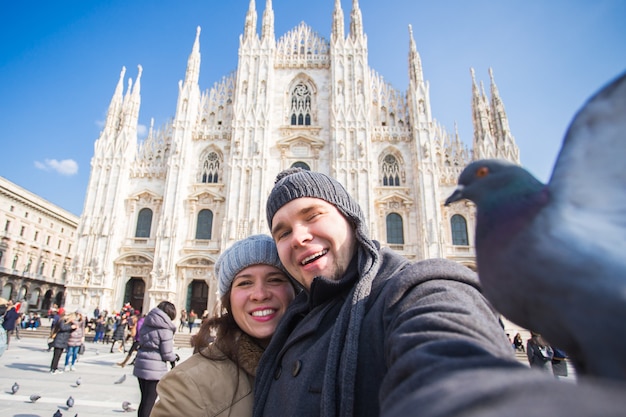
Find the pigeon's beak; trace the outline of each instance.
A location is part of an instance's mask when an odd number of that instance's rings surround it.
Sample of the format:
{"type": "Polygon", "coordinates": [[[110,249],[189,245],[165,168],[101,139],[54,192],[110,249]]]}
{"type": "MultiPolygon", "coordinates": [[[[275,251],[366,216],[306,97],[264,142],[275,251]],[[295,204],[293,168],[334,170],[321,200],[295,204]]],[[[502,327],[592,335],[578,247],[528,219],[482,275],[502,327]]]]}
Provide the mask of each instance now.
{"type": "Polygon", "coordinates": [[[450,204],[458,201],[465,198],[463,194],[464,187],[463,185],[459,185],[455,190],[446,200],[444,204],[445,206],[449,206],[450,204]]]}

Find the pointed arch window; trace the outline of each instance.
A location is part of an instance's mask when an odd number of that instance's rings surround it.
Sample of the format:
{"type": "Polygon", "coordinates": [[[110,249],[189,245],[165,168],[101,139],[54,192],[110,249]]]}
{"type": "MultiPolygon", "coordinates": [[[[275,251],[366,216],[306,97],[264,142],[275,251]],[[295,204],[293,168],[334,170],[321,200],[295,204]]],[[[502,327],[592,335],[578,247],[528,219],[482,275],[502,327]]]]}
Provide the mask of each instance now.
{"type": "Polygon", "coordinates": [[[296,161],[298,162],[293,163],[291,167],[294,168],[300,168],[304,170],[310,171],[311,170],[309,166],[309,165],[304,162],[300,161],[296,161]]]}
{"type": "Polygon", "coordinates": [[[211,210],[207,209],[204,209],[199,212],[197,217],[196,234],[196,239],[203,239],[210,240],[212,236],[212,230],[213,214],[211,210]]]}
{"type": "Polygon", "coordinates": [[[461,245],[466,246],[469,244],[468,242],[467,223],[464,217],[460,215],[456,214],[451,217],[451,223],[452,237],[453,245],[461,245]]]}
{"type": "Polygon", "coordinates": [[[291,100],[291,125],[304,125],[308,126],[311,125],[311,112],[312,98],[310,90],[304,83],[298,83],[292,91],[291,100]]]}
{"type": "Polygon", "coordinates": [[[399,214],[395,213],[391,213],[386,216],[387,240],[387,244],[404,244],[403,229],[403,222],[402,218],[399,214]]]}
{"type": "Polygon", "coordinates": [[[216,152],[210,152],[205,159],[202,164],[201,181],[203,183],[218,183],[219,179],[220,165],[220,158],[216,152]]]}
{"type": "Polygon", "coordinates": [[[400,186],[400,167],[396,157],[390,154],[385,156],[383,162],[381,172],[383,186],[400,186]]]}
{"type": "Polygon", "coordinates": [[[149,238],[150,236],[151,226],[153,213],[151,209],[147,208],[144,208],[139,211],[137,222],[135,237],[138,238],[149,238]]]}

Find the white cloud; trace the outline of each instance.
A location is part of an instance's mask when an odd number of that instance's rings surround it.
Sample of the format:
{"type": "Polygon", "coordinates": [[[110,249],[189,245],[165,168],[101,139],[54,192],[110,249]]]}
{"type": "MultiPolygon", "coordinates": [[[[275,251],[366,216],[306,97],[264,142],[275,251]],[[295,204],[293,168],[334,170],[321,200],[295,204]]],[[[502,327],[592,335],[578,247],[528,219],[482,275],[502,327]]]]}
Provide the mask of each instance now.
{"type": "Polygon", "coordinates": [[[71,159],[67,159],[60,161],[55,160],[57,159],[46,159],[44,163],[37,161],[34,162],[35,167],[41,170],[48,171],[54,171],[62,175],[68,176],[72,176],[78,172],[78,166],[77,162],[71,159]]]}
{"type": "Polygon", "coordinates": [[[143,138],[147,136],[148,130],[147,126],[142,124],[138,124],[137,127],[137,135],[139,138],[143,138]]]}

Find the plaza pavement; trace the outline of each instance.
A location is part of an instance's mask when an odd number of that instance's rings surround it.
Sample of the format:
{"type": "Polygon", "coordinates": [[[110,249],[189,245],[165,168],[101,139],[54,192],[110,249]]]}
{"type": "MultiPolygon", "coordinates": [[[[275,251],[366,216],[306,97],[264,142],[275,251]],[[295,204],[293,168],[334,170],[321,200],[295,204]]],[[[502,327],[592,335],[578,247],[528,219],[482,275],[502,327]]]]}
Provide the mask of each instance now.
{"type": "MultiPolygon", "coordinates": [[[[80,355],[76,365],[76,371],[53,375],[49,373],[53,352],[47,352],[47,339],[22,337],[20,341],[11,336],[10,346],[0,358],[0,417],[52,417],[58,408],[65,417],[94,417],[136,415],[136,411],[125,413],[122,407],[122,401],[129,401],[132,408],[137,409],[141,397],[137,379],[132,373],[133,367],[127,365],[124,369],[115,364],[122,361],[126,354],[117,352],[117,345],[114,353],[110,353],[110,345],[96,344],[87,341],[85,355],[80,355]],[[68,409],[65,402],[70,395],[75,399],[74,407],[68,409]],[[16,394],[11,394],[11,387],[16,381],[21,386],[16,394]],[[30,394],[37,394],[42,397],[34,403],[29,400],[30,394]],[[124,375],[126,379],[122,384],[114,384],[124,375]],[[75,384],[79,376],[82,381],[80,385],[75,384]]],[[[186,347],[177,348],[175,350],[183,361],[192,355],[192,348],[186,347]]],[[[65,352],[61,357],[59,365],[64,366],[65,352]]]]}

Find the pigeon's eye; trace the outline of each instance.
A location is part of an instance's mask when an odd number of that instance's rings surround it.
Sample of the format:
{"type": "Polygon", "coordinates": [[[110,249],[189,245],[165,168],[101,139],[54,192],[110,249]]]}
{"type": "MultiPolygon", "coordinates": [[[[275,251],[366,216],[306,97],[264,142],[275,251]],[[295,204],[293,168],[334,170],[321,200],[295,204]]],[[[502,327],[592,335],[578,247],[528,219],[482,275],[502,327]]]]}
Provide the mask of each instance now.
{"type": "Polygon", "coordinates": [[[481,178],[487,176],[489,173],[489,169],[485,166],[481,166],[483,167],[478,168],[475,174],[477,176],[475,177],[481,178]]]}

